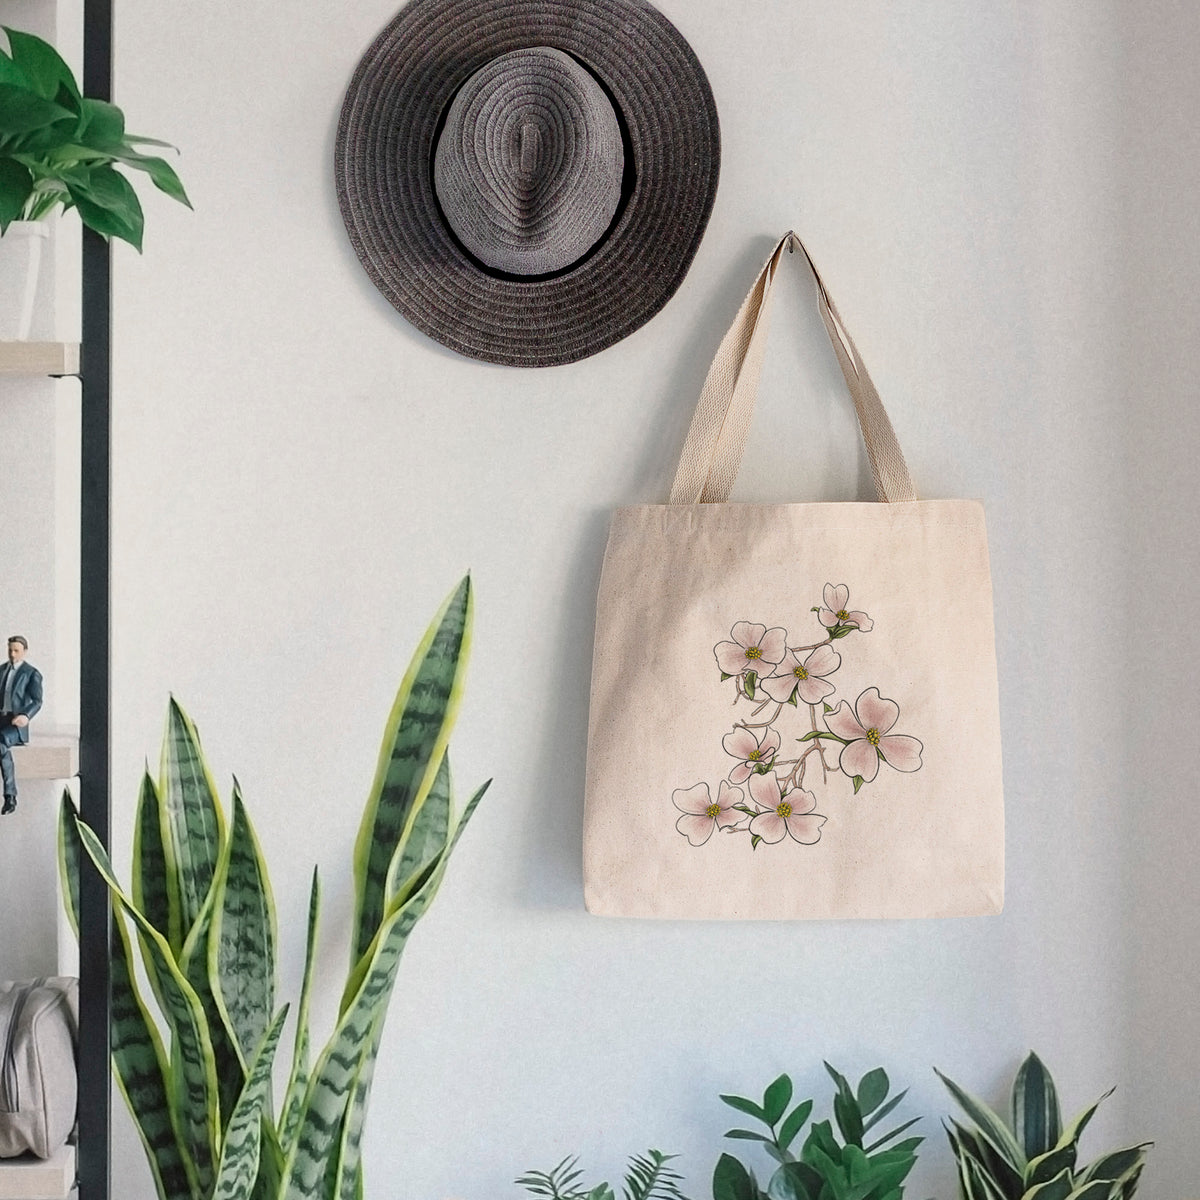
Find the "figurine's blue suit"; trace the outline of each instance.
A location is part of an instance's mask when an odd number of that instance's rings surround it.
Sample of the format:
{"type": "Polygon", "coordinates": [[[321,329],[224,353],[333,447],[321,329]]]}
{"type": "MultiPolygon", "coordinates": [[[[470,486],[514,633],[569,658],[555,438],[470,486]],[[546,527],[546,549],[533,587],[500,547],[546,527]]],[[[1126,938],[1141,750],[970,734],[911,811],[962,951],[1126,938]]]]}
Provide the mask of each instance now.
{"type": "Polygon", "coordinates": [[[12,716],[23,715],[31,720],[39,711],[43,702],[43,681],[40,672],[23,660],[15,666],[7,663],[0,667],[0,703],[2,703],[10,672],[15,672],[8,712],[0,713],[0,775],[2,779],[5,812],[15,806],[17,792],[14,767],[10,747],[29,742],[29,725],[19,726],[12,725],[12,716]]]}

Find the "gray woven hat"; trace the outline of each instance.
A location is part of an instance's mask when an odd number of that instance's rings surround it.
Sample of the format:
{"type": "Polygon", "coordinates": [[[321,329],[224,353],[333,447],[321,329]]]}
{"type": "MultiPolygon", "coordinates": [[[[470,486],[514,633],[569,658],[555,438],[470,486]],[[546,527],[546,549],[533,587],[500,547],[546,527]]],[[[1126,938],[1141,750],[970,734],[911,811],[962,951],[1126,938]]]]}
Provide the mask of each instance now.
{"type": "Polygon", "coordinates": [[[569,363],[594,354],[633,332],[659,311],[683,281],[701,239],[715,199],[720,159],[719,121],[707,77],[690,46],[666,17],[644,0],[410,0],[370,47],[353,75],[342,109],[336,143],[335,174],[340,207],[353,247],[372,281],[401,314],[429,336],[467,356],[519,367],[569,363]]]}

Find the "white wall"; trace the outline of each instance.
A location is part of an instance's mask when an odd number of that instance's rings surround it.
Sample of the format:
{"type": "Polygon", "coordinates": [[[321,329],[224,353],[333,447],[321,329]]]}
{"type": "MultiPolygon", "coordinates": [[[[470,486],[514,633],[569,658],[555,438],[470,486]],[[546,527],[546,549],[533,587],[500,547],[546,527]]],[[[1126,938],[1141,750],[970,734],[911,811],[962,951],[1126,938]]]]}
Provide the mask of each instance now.
{"type": "MultiPolygon", "coordinates": [[[[441,597],[468,566],[478,585],[477,649],[454,753],[459,779],[497,778],[435,907],[409,948],[382,1053],[367,1144],[368,1193],[406,1198],[510,1196],[517,1171],[574,1153],[614,1177],[625,1155],[651,1145],[677,1152],[701,1197],[726,1123],[714,1093],[758,1088],[782,1069],[824,1097],[822,1057],[856,1073],[882,1062],[911,1092],[930,1142],[910,1194],[951,1194],[952,1173],[937,1121],[947,1109],[932,1063],[996,1100],[1029,1046],[1046,1056],[1075,1107],[1118,1082],[1093,1144],[1159,1136],[1146,1197],[1182,1197],[1197,1175],[1194,835],[1196,814],[1187,763],[1196,706],[1174,630],[1194,609],[1191,473],[1176,414],[1195,388],[1151,314],[1166,312],[1159,276],[1194,316],[1198,262],[1177,243],[1196,154],[1168,134],[1190,129],[1195,28],[1184,7],[1157,3],[1136,19],[1120,4],[817,3],[812,0],[662,0],[708,69],[722,117],[725,162],[714,220],[685,286],[654,323],[591,362],[526,373],[460,360],[409,329],[374,291],[350,251],[334,202],[330,167],[336,111],[356,60],[395,3],[179,6],[126,0],[119,6],[117,96],[134,128],[177,141],[195,214],[150,196],[145,258],[116,248],[114,696],[117,830],[129,830],[142,758],[155,755],[168,691],[193,711],[221,780],[237,772],[265,846],[284,923],[285,989],[297,981],[309,866],[319,861],[328,896],[320,1019],[332,1016],[348,918],[350,850],[388,704],[413,643],[441,597]],[[619,503],[662,500],[708,358],[774,236],[796,226],[825,273],[884,395],[925,496],[980,495],[991,517],[1008,807],[1008,909],[999,919],[895,924],[683,925],[598,921],[581,911],[579,836],[591,617],[608,512],[619,503]],[[1144,98],[1137,81],[1161,52],[1167,65],[1144,98]]],[[[784,284],[760,418],[736,498],[866,498],[847,405],[802,279],[784,284]],[[780,450],[802,450],[785,480],[776,471],[780,450]]],[[[133,1135],[120,1117],[116,1177],[130,1200],[152,1193],[133,1135]]]]}

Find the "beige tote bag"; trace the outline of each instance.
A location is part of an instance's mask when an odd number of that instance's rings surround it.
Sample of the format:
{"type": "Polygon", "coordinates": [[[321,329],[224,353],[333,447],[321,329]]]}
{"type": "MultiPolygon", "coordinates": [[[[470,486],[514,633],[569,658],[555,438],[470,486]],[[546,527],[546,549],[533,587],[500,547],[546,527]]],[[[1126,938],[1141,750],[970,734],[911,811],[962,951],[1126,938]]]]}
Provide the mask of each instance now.
{"type": "Polygon", "coordinates": [[[764,350],[774,276],[787,255],[803,246],[791,232],[776,247],[726,336],[706,380],[667,505],[620,508],[612,521],[599,591],[589,726],[584,837],[585,900],[592,914],[666,918],[900,918],[992,914],[1002,908],[1004,860],[1003,798],[990,571],[982,506],[969,500],[918,501],[893,429],[861,359],[815,269],[819,308],[856,407],[880,503],[727,504],[745,446],[764,350]]]}

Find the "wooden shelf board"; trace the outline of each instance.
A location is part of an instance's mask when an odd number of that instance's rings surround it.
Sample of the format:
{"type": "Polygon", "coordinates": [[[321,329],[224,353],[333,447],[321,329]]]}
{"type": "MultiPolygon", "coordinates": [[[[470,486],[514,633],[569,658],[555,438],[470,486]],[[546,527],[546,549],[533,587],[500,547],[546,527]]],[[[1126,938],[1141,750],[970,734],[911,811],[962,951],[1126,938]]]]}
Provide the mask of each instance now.
{"type": "Polygon", "coordinates": [[[33,732],[29,744],[12,747],[12,755],[18,780],[64,780],[72,778],[78,774],[79,749],[77,737],[65,735],[40,734],[33,732]]]}
{"type": "Polygon", "coordinates": [[[48,376],[73,375],[79,372],[80,348],[77,343],[43,342],[0,342],[0,376],[48,376]]]}
{"type": "Polygon", "coordinates": [[[71,1195],[75,1184],[76,1169],[75,1148],[69,1145],[63,1147],[46,1161],[29,1155],[8,1159],[0,1159],[0,1200],[64,1200],[71,1195]]]}

